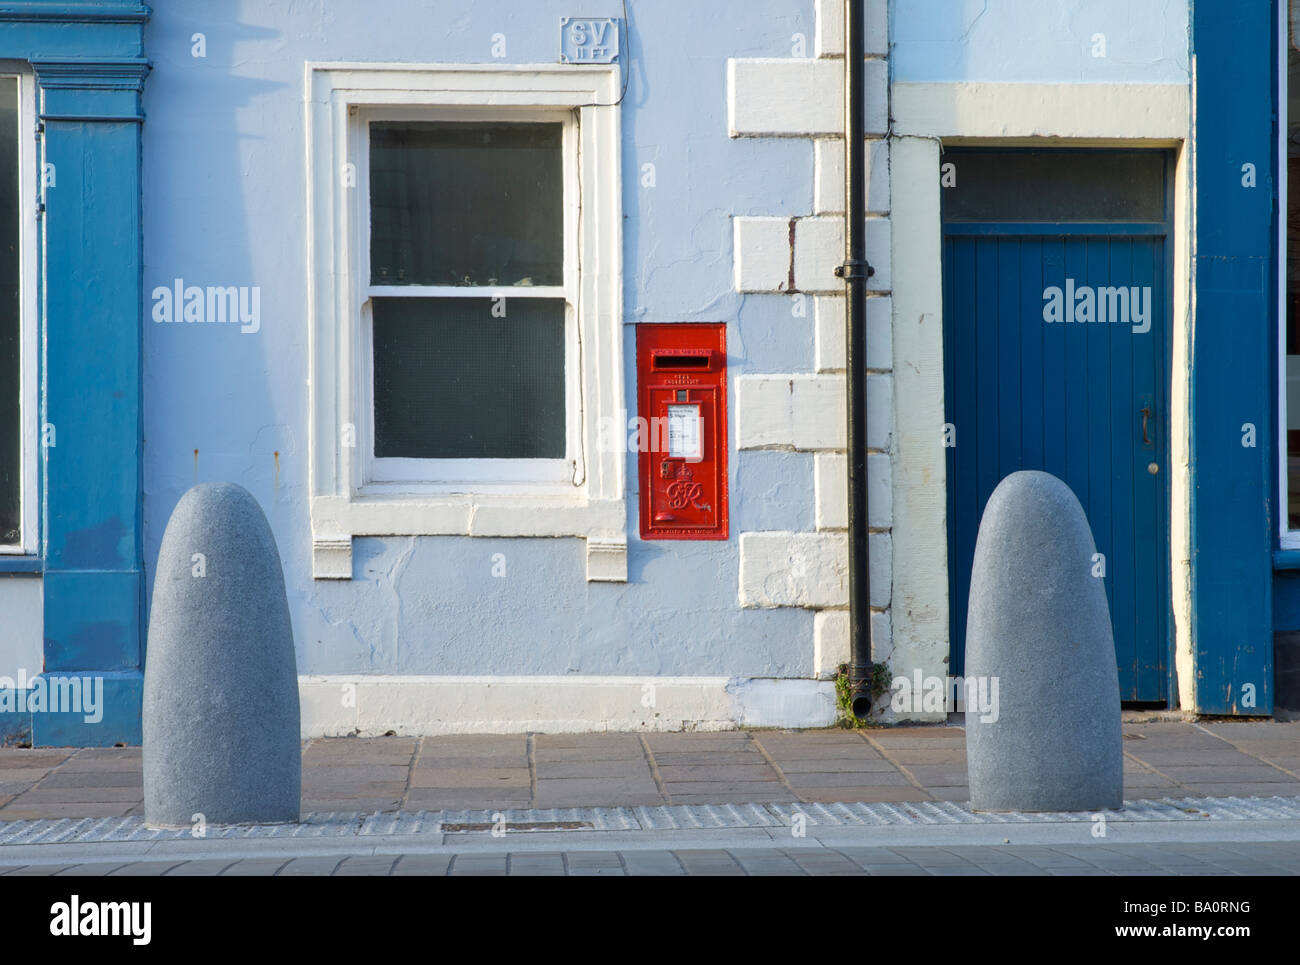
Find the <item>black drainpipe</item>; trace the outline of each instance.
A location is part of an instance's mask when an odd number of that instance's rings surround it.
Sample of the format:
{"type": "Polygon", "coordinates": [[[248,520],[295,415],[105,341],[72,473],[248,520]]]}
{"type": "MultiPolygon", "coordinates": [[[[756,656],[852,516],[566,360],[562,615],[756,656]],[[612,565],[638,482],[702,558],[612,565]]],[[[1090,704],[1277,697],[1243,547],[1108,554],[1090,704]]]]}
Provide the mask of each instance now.
{"type": "Polygon", "coordinates": [[[874,271],[865,258],[865,169],[864,0],[845,0],[845,179],[846,211],[844,264],[835,270],[846,286],[846,328],[849,587],[850,659],[849,676],[852,714],[865,719],[871,711],[871,631],[868,527],[865,284],[874,271]]]}

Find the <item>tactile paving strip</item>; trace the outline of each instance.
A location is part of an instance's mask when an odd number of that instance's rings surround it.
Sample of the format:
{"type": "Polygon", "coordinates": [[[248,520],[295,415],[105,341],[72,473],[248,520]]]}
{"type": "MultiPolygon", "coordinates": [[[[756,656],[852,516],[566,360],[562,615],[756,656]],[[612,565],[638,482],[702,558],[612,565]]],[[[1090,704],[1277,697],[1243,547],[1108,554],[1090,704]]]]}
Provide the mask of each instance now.
{"type": "MultiPolygon", "coordinates": [[[[389,812],[320,812],[307,815],[300,824],[207,826],[203,839],[265,839],[426,835],[443,835],[445,826],[495,826],[504,823],[504,829],[524,831],[573,830],[617,831],[718,830],[790,826],[801,813],[810,827],[1050,824],[1091,821],[1091,812],[979,813],[964,804],[949,802],[889,803],[678,805],[625,808],[587,808],[389,812]]],[[[1172,798],[1126,802],[1124,809],[1105,812],[1110,822],[1127,822],[1300,820],[1300,798],[1269,797],[1265,798],[1172,798]]],[[[0,846],[15,845],[180,840],[199,836],[190,829],[150,829],[139,816],[0,822],[0,846]]]]}

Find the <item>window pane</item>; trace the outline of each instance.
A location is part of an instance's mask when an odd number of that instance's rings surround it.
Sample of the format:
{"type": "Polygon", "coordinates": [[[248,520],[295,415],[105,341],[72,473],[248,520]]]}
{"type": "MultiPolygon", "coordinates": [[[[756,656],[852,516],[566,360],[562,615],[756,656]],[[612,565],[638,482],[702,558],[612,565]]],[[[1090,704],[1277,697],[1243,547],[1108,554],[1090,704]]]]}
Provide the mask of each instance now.
{"type": "Polygon", "coordinates": [[[506,318],[493,317],[493,298],[376,298],[373,307],[375,457],[420,458],[565,458],[565,302],[561,299],[515,298],[504,301],[506,318]]]}
{"type": "Polygon", "coordinates": [[[555,123],[425,123],[373,123],[370,128],[371,282],[377,285],[563,285],[563,242],[562,125],[555,123]]]}
{"type": "Polygon", "coordinates": [[[950,148],[944,151],[939,163],[956,167],[947,171],[952,180],[942,180],[941,199],[944,220],[955,222],[1094,222],[1159,222],[1164,220],[1165,155],[1159,151],[1124,151],[977,149],[950,148]]]}
{"type": "Polygon", "coordinates": [[[21,537],[21,397],[20,257],[19,253],[20,213],[18,167],[18,95],[16,78],[2,78],[0,82],[0,544],[17,544],[21,537]]]}

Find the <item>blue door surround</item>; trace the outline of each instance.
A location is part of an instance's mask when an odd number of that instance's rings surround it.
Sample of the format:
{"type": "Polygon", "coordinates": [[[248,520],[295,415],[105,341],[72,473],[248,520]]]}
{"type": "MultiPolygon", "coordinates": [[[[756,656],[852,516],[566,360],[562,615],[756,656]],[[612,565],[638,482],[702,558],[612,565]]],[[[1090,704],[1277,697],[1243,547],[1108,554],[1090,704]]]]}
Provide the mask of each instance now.
{"type": "Polygon", "coordinates": [[[103,678],[103,720],[88,724],[80,713],[33,713],[30,718],[34,745],[105,745],[140,742],[142,682],[141,365],[141,94],[149,66],[143,55],[143,33],[150,9],[136,0],[91,0],[87,2],[11,2],[0,5],[0,58],[29,62],[37,82],[38,165],[54,165],[54,185],[23,184],[22,189],[38,193],[44,208],[38,230],[44,253],[40,292],[40,423],[53,429],[54,445],[43,446],[40,461],[40,558],[3,561],[0,569],[42,574],[44,602],[44,672],[103,678]]]}
{"type": "Polygon", "coordinates": [[[1195,77],[1193,111],[1196,230],[1194,253],[1195,315],[1191,353],[1190,469],[1191,612],[1197,710],[1204,714],[1269,715],[1274,702],[1272,553],[1277,544],[1276,424],[1278,399],[1276,202],[1277,198],[1277,0],[1195,0],[1191,11],[1195,77]],[[1255,187],[1247,185],[1243,165],[1253,165],[1255,187]],[[1243,446],[1248,424],[1254,427],[1254,446],[1243,446]]]}

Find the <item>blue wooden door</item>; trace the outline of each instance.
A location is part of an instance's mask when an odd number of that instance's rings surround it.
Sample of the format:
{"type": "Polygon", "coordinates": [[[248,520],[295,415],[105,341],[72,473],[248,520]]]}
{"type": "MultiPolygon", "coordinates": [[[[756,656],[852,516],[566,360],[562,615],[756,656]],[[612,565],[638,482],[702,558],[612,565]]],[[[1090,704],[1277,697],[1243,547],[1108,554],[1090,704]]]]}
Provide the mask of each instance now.
{"type": "Polygon", "coordinates": [[[944,334],[948,536],[951,615],[951,673],[962,674],[970,572],[979,520],[992,490],[1009,472],[1040,469],[1062,478],[1078,497],[1091,524],[1099,555],[1093,565],[1105,585],[1113,624],[1122,700],[1134,702],[1166,702],[1169,676],[1168,423],[1169,240],[1165,223],[1075,224],[944,222],[944,334]]]}

